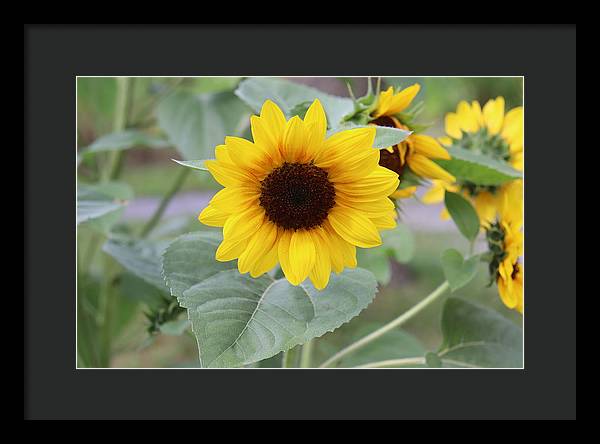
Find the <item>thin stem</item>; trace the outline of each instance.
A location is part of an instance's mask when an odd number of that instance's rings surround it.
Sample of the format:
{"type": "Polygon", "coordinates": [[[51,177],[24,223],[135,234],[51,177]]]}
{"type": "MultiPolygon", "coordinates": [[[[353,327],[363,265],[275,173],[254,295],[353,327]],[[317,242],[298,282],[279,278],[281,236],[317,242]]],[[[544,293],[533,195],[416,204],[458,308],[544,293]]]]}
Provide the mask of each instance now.
{"type": "Polygon", "coordinates": [[[424,357],[413,357],[410,358],[393,359],[375,362],[353,367],[354,368],[377,368],[394,367],[414,365],[424,365],[426,362],[424,357]]]}
{"type": "Polygon", "coordinates": [[[151,217],[143,228],[140,237],[145,238],[154,228],[160,220],[170,201],[179,190],[184,183],[191,170],[190,168],[182,168],[175,180],[170,190],[163,197],[159,205],[151,217]]]}
{"type": "MultiPolygon", "coordinates": [[[[101,289],[99,303],[99,317],[96,322],[100,328],[101,360],[102,367],[107,367],[110,365],[112,344],[111,330],[113,321],[112,316],[114,309],[114,290],[115,264],[109,256],[105,256],[103,270],[104,278],[101,289]]],[[[128,93],[129,81],[129,77],[120,77],[116,79],[117,81],[117,95],[113,125],[113,132],[122,131],[127,125],[128,103],[133,97],[128,93]]],[[[112,152],[110,158],[109,167],[104,172],[104,179],[115,180],[120,172],[120,167],[122,160],[122,151],[112,152]]]]}
{"type": "Polygon", "coordinates": [[[314,344],[313,340],[310,340],[302,346],[301,354],[300,359],[300,367],[303,368],[310,368],[311,366],[311,362],[312,352],[314,344]]]}
{"type": "Polygon", "coordinates": [[[320,365],[320,368],[329,367],[336,363],[344,357],[358,350],[392,330],[403,324],[432,303],[446,291],[449,287],[448,281],[444,281],[441,285],[421,301],[398,317],[382,327],[345,348],[340,351],[320,365]]]}
{"type": "MultiPolygon", "coordinates": [[[[117,94],[113,124],[113,132],[118,132],[124,130],[127,124],[128,102],[131,98],[128,93],[129,83],[129,77],[120,77],[116,79],[117,83],[117,94]]],[[[110,152],[109,167],[105,170],[104,179],[107,180],[115,180],[120,171],[120,166],[122,162],[123,151],[121,150],[110,152]]]]}
{"type": "Polygon", "coordinates": [[[284,352],[282,359],[282,368],[292,368],[296,367],[297,357],[298,347],[294,347],[294,348],[288,350],[284,352]]]}

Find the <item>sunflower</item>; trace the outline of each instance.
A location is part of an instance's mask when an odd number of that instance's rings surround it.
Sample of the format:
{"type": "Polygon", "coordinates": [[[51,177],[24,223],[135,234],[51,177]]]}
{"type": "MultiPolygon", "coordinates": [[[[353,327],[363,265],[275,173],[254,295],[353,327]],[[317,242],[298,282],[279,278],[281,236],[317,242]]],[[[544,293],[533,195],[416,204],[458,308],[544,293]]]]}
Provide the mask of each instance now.
{"type": "Polygon", "coordinates": [[[272,269],[279,263],[287,280],[296,286],[309,277],[317,289],[326,288],[332,270],[338,273],[346,267],[356,267],[356,247],[369,248],[382,244],[379,230],[395,228],[397,215],[389,196],[399,185],[398,174],[379,166],[379,150],[373,148],[375,127],[355,128],[338,132],[326,138],[327,120],[321,103],[316,99],[307,111],[303,121],[298,115],[287,120],[276,104],[268,100],[263,105],[259,116],[251,116],[252,142],[238,137],[226,137],[224,145],[216,146],[216,160],[205,160],[206,166],[216,180],[225,187],[217,193],[198,217],[205,225],[223,227],[223,240],[216,252],[217,261],[238,260],[238,271],[257,277],[272,269]]]}
{"type": "Polygon", "coordinates": [[[506,188],[497,218],[486,230],[486,236],[491,256],[490,265],[491,278],[496,281],[501,299],[508,308],[515,309],[523,313],[523,284],[524,268],[521,258],[523,254],[523,238],[522,227],[523,223],[522,202],[522,180],[512,182],[506,188]]]}
{"type": "MultiPolygon", "coordinates": [[[[505,103],[502,97],[487,101],[482,110],[480,103],[476,101],[471,102],[461,101],[458,105],[455,113],[448,113],[445,118],[445,128],[447,135],[439,139],[444,146],[454,146],[478,152],[497,160],[508,162],[518,171],[523,171],[523,107],[516,107],[505,113],[505,103]]],[[[471,200],[478,213],[481,220],[484,224],[493,221],[502,203],[506,186],[490,186],[480,185],[467,181],[442,181],[434,180],[430,189],[423,197],[423,201],[427,203],[437,203],[443,201],[445,190],[460,192],[471,200]]],[[[447,212],[443,211],[442,218],[446,218],[447,212]]]]}
{"type": "MultiPolygon", "coordinates": [[[[450,159],[448,152],[432,137],[422,134],[413,133],[399,144],[381,150],[380,165],[385,167],[397,173],[402,178],[407,166],[413,172],[419,176],[431,179],[440,179],[451,183],[456,179],[431,159],[450,159]]],[[[380,126],[392,127],[407,130],[412,130],[406,119],[406,115],[402,114],[410,105],[420,89],[420,84],[415,84],[394,94],[393,86],[380,93],[371,123],[380,126]]],[[[410,197],[416,190],[416,186],[398,189],[391,197],[398,198],[410,197]]]]}

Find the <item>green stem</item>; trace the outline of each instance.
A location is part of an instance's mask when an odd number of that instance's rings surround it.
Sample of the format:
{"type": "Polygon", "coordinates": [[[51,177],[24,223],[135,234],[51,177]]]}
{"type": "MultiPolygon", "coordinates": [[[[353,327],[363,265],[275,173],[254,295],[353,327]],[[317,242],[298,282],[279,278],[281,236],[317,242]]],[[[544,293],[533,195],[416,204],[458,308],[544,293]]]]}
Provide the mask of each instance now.
{"type": "Polygon", "coordinates": [[[423,357],[414,357],[410,358],[393,359],[375,362],[370,363],[354,367],[352,368],[375,368],[396,367],[414,365],[422,365],[426,363],[425,358],[423,357]]]}
{"type": "MultiPolygon", "coordinates": [[[[129,82],[129,77],[119,77],[116,79],[117,83],[117,93],[113,123],[113,132],[118,132],[124,130],[127,124],[128,103],[132,97],[128,94],[129,82]]],[[[110,152],[109,165],[104,174],[104,180],[113,180],[118,177],[121,167],[123,154],[123,150],[110,152]]]]}
{"type": "MultiPolygon", "coordinates": [[[[112,319],[114,299],[114,290],[113,285],[116,272],[114,261],[107,255],[104,259],[104,265],[103,270],[104,278],[101,289],[99,304],[99,315],[97,321],[100,331],[101,366],[106,367],[110,366],[112,343],[112,319]]],[[[121,131],[126,128],[129,108],[132,97],[128,92],[130,78],[126,77],[120,77],[116,79],[117,83],[117,94],[113,124],[113,132],[121,131]]],[[[123,151],[110,152],[110,159],[109,166],[104,173],[104,180],[113,180],[117,178],[120,173],[123,151]]],[[[91,254],[93,259],[94,250],[91,254]]]]}
{"type": "Polygon", "coordinates": [[[300,367],[303,368],[310,368],[311,366],[311,357],[314,344],[313,340],[309,340],[309,341],[305,343],[302,347],[300,359],[300,367]]]}
{"type": "Polygon", "coordinates": [[[284,352],[282,359],[282,368],[292,368],[296,367],[298,348],[299,347],[295,347],[291,349],[284,352]]]}
{"type": "Polygon", "coordinates": [[[145,238],[154,228],[160,220],[170,201],[179,190],[184,183],[191,170],[190,168],[182,168],[175,180],[170,190],[163,197],[159,205],[151,217],[143,228],[140,235],[141,238],[145,238]]]}
{"type": "Polygon", "coordinates": [[[344,357],[358,350],[392,330],[403,324],[431,304],[449,288],[449,282],[445,281],[425,298],[417,304],[392,321],[377,330],[357,341],[351,344],[334,355],[319,366],[321,368],[330,367],[344,357]]]}

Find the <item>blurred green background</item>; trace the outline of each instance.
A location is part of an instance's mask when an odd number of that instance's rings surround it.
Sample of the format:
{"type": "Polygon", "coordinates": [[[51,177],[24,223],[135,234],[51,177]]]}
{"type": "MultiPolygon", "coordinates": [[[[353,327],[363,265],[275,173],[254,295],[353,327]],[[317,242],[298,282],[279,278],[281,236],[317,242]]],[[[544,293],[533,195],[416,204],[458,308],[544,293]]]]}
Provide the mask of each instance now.
{"type": "MultiPolygon", "coordinates": [[[[373,303],[359,316],[330,334],[316,340],[315,359],[318,363],[354,338],[394,318],[413,305],[443,281],[439,255],[451,246],[465,253],[467,246],[451,221],[442,221],[439,217],[441,206],[425,206],[416,198],[402,203],[403,221],[414,235],[415,255],[409,263],[401,264],[392,260],[390,283],[381,288],[373,303]]],[[[197,348],[192,333],[147,335],[148,322],[144,315],[147,310],[146,302],[154,290],[133,276],[126,273],[119,284],[120,292],[115,304],[118,314],[113,333],[115,338],[110,366],[115,367],[197,367],[197,348]]],[[[424,101],[425,107],[418,120],[431,125],[427,133],[434,136],[442,136],[444,114],[455,109],[460,100],[479,100],[483,105],[488,99],[503,95],[508,109],[523,104],[523,78],[445,78],[390,77],[382,79],[382,86],[408,86],[416,82],[423,86],[415,102],[424,101]]],[[[170,160],[181,158],[175,149],[131,149],[123,159],[120,180],[131,185],[135,196],[123,213],[117,229],[127,233],[138,230],[149,218],[173,182],[181,167],[170,160]]],[[[165,92],[183,89],[201,94],[234,90],[241,78],[147,78],[136,78],[130,91],[132,106],[126,110],[133,128],[154,128],[156,124],[155,110],[165,92]]],[[[110,132],[113,125],[117,84],[114,78],[93,78],[81,77],[77,79],[78,108],[77,112],[78,152],[91,144],[99,137],[110,132]]],[[[160,226],[153,234],[154,238],[170,239],[181,233],[205,229],[196,219],[197,215],[220,186],[206,172],[196,171],[187,177],[183,185],[168,207],[160,226]]],[[[417,339],[415,346],[434,351],[441,343],[439,321],[441,300],[407,323],[403,329],[417,339]]],[[[485,264],[481,264],[481,271],[476,279],[455,294],[460,297],[491,307],[520,325],[523,317],[504,307],[499,298],[495,286],[488,287],[488,276],[485,264]]],[[[367,91],[367,78],[316,78],[288,78],[288,80],[308,85],[334,95],[349,96],[346,81],[351,84],[356,97],[367,91]]],[[[94,310],[95,295],[100,291],[103,256],[101,252],[85,259],[90,261],[90,277],[80,284],[79,310],[94,310]]],[[[81,155],[78,174],[80,184],[97,180],[100,159],[93,160],[81,155]]],[[[90,242],[97,242],[92,229],[82,224],[78,230],[78,251],[89,251],[90,242]]],[[[256,366],[278,366],[278,356],[256,366]]]]}

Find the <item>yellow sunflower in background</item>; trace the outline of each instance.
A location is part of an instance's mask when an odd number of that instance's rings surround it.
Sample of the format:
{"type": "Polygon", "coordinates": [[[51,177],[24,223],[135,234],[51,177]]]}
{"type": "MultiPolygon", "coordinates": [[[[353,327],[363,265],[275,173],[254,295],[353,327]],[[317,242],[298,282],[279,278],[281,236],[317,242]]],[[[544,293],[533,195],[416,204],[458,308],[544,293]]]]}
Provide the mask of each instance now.
{"type": "MultiPolygon", "coordinates": [[[[450,159],[448,152],[432,137],[422,134],[413,133],[399,144],[381,150],[380,165],[385,167],[397,173],[401,178],[407,165],[418,176],[431,179],[440,179],[451,183],[456,179],[431,159],[450,159]]],[[[393,86],[380,93],[375,110],[372,115],[373,119],[370,123],[380,126],[393,127],[406,130],[411,130],[405,121],[403,123],[401,113],[408,108],[420,90],[420,84],[415,84],[394,94],[393,86]]],[[[415,186],[397,190],[391,197],[398,198],[410,197],[416,190],[415,186]]]]}
{"type": "MultiPolygon", "coordinates": [[[[439,139],[442,144],[448,146],[455,146],[486,155],[492,158],[510,163],[516,170],[523,171],[523,107],[516,107],[505,113],[505,100],[501,97],[487,101],[483,108],[476,100],[470,103],[463,101],[459,103],[455,112],[448,113],[445,118],[445,128],[447,135],[439,139]]],[[[502,202],[507,185],[499,186],[484,186],[465,181],[433,180],[430,190],[423,196],[424,203],[437,203],[443,201],[445,190],[460,192],[471,200],[483,224],[493,221],[502,202]]],[[[444,209],[442,213],[442,218],[447,218],[448,214],[444,209]]]]}
{"type": "Polygon", "coordinates": [[[338,273],[346,267],[356,267],[356,247],[369,248],[381,245],[379,230],[395,228],[397,215],[393,203],[388,197],[399,185],[398,174],[379,166],[379,150],[373,148],[375,127],[357,128],[339,132],[326,139],[327,120],[320,102],[316,99],[306,113],[304,120],[296,116],[286,121],[284,113],[268,99],[263,105],[259,116],[251,116],[252,142],[238,137],[226,137],[225,144],[216,147],[216,160],[207,160],[205,165],[217,181],[226,188],[218,192],[198,217],[205,225],[223,227],[223,240],[216,252],[216,259],[220,261],[238,260],[238,271],[257,277],[279,264],[288,281],[296,286],[309,277],[317,289],[326,288],[332,270],[338,273]]]}
{"type": "Polygon", "coordinates": [[[501,299],[507,307],[523,313],[523,284],[524,268],[521,258],[523,254],[523,243],[524,239],[522,230],[523,222],[523,196],[522,181],[518,180],[510,183],[506,188],[496,221],[486,229],[486,236],[492,257],[490,264],[490,271],[492,278],[496,281],[501,299]]]}

